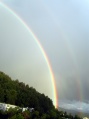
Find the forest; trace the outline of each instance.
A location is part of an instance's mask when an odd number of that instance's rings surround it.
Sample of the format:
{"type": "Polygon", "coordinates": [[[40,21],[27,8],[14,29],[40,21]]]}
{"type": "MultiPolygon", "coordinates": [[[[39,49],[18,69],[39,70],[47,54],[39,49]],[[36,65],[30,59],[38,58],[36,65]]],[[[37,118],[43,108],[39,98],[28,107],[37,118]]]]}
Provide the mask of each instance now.
{"type": "Polygon", "coordinates": [[[45,96],[45,95],[38,92],[35,88],[31,87],[29,87],[29,85],[22,82],[19,82],[19,80],[12,80],[8,75],[3,72],[0,72],[0,103],[5,103],[15,105],[19,107],[23,107],[34,108],[34,111],[30,112],[31,111],[27,110],[23,112],[22,113],[21,109],[13,108],[15,109],[10,108],[8,111],[4,111],[0,110],[0,119],[81,119],[80,117],[76,115],[74,116],[70,115],[72,114],[67,114],[66,112],[60,111],[58,109],[57,110],[53,104],[52,100],[47,96],[45,96]]]}

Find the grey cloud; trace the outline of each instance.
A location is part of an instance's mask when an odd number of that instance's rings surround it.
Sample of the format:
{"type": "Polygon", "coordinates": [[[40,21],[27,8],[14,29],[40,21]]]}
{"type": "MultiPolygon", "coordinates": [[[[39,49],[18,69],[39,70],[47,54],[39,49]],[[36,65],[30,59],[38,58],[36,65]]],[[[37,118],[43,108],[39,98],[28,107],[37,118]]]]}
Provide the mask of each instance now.
{"type": "Polygon", "coordinates": [[[65,101],[59,101],[60,108],[61,107],[65,109],[73,110],[82,112],[87,113],[89,112],[89,103],[82,102],[74,100],[74,101],[67,100],[65,101]]]}

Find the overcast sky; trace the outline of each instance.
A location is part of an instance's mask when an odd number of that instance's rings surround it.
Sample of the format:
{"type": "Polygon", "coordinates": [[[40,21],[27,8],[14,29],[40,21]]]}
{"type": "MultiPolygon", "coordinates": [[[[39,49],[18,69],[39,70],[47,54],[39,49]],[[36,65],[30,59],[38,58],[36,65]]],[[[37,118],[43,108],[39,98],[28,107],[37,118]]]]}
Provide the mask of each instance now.
{"type": "MultiPolygon", "coordinates": [[[[89,99],[89,93],[88,95],[89,89],[89,1],[87,0],[34,0],[24,0],[26,1],[18,0],[0,0],[16,12],[26,23],[32,30],[39,40],[43,47],[48,57],[52,67],[54,74],[57,87],[59,103],[60,101],[61,100],[71,100],[80,101],[84,102],[84,105],[89,99]]],[[[24,61],[27,60],[26,63],[31,62],[26,57],[26,53],[29,49],[29,51],[29,52],[34,51],[34,57],[30,60],[36,62],[35,59],[39,56],[38,60],[44,57],[40,55],[40,53],[36,45],[33,41],[22,42],[23,44],[27,45],[27,50],[25,46],[23,48],[23,57],[25,56],[25,60],[24,58],[22,58],[24,61]],[[35,51],[30,49],[29,48],[29,46],[27,42],[32,43],[31,47],[32,46],[36,48],[36,50],[35,51]]],[[[36,65],[42,69],[44,65],[45,67],[42,73],[42,80],[38,80],[40,81],[45,82],[45,78],[49,79],[49,72],[47,75],[47,67],[44,60],[42,59],[43,62],[40,65],[40,60],[36,65]],[[46,72],[47,77],[43,73],[46,72]],[[43,75],[45,76],[43,79],[43,75]]],[[[13,42],[13,46],[7,45],[11,47],[7,49],[7,50],[15,61],[12,62],[12,58],[11,60],[9,59],[7,63],[9,68],[9,66],[9,62],[10,64],[14,62],[16,66],[16,59],[14,59],[13,52],[10,52],[10,48],[13,47],[17,47],[17,43],[15,46],[14,44],[15,38],[14,36],[13,42]]],[[[19,40],[19,37],[25,39],[25,35],[17,34],[19,40]]],[[[5,44],[6,46],[6,41],[2,41],[0,38],[0,42],[2,43],[2,48],[5,44]]],[[[18,52],[18,57],[19,61],[18,62],[20,67],[21,60],[20,62],[22,54],[20,57],[18,52]]],[[[36,81],[35,81],[35,76],[31,83],[32,86],[36,81]]],[[[16,30],[19,32],[22,29],[22,33],[25,30],[21,28],[20,28],[16,30]]],[[[12,73],[17,70],[13,68],[14,66],[9,69],[13,69],[12,73]]],[[[4,58],[9,56],[4,56],[1,59],[2,63],[4,58]]],[[[8,68],[4,66],[3,70],[7,70],[8,68]]],[[[14,24],[14,32],[15,34],[16,29],[14,24]]],[[[27,71],[26,76],[30,75],[27,71]]],[[[38,78],[41,77],[38,72],[38,78]]],[[[0,55],[4,53],[0,51],[0,55]]],[[[20,69],[18,70],[22,71],[21,74],[24,72],[20,69]]],[[[18,45],[18,50],[19,48],[20,45],[18,45]]],[[[33,57],[32,53],[30,56],[33,57]]],[[[10,26],[7,26],[7,30],[8,28],[10,26]]],[[[12,37],[13,39],[13,33],[12,35],[11,33],[12,37]]],[[[7,22],[4,19],[5,23],[7,22]]],[[[49,93],[52,90],[50,89],[49,93]]],[[[26,66],[25,64],[25,68],[27,68],[26,66]]],[[[32,64],[31,69],[33,66],[32,64]]],[[[35,86],[38,84],[33,85],[35,86]]],[[[2,20],[3,22],[3,17],[2,20]]],[[[20,44],[21,40],[19,43],[20,44]]],[[[24,70],[24,65],[23,68],[24,70]]],[[[49,83],[50,85],[50,80],[49,83]]]]}

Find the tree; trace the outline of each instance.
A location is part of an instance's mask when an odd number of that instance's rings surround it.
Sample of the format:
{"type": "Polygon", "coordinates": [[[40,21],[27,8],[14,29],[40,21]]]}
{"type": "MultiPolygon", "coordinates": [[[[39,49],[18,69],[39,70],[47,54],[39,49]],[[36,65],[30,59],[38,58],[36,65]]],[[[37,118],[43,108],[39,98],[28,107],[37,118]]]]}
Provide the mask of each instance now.
{"type": "Polygon", "coordinates": [[[34,111],[32,115],[32,119],[37,118],[39,118],[39,112],[38,111],[34,111]]]}
{"type": "Polygon", "coordinates": [[[16,119],[24,119],[24,118],[20,113],[16,115],[16,119]]]}
{"type": "Polygon", "coordinates": [[[43,114],[41,117],[41,119],[46,119],[47,115],[46,117],[46,114],[43,114]]]}
{"type": "Polygon", "coordinates": [[[24,118],[25,119],[30,119],[31,115],[29,111],[24,111],[22,114],[24,118]]]}
{"type": "Polygon", "coordinates": [[[24,117],[19,113],[20,114],[15,114],[15,115],[9,118],[10,119],[24,119],[24,117]]]}
{"type": "Polygon", "coordinates": [[[17,94],[16,90],[10,89],[12,90],[6,90],[6,102],[14,105],[17,98],[17,94]]]}
{"type": "Polygon", "coordinates": [[[56,119],[56,113],[53,109],[52,111],[51,109],[50,114],[51,119],[56,119]]]}
{"type": "Polygon", "coordinates": [[[0,84],[0,102],[4,102],[4,98],[5,94],[3,89],[0,84]]]}

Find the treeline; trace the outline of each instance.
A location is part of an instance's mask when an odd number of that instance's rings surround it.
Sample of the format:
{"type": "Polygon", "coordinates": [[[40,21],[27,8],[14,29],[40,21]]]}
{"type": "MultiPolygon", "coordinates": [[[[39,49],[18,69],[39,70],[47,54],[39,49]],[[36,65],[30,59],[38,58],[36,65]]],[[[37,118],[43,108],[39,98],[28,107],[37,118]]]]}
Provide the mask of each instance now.
{"type": "Polygon", "coordinates": [[[20,82],[17,80],[12,80],[9,76],[2,72],[0,72],[0,102],[11,103],[9,104],[16,105],[21,107],[25,107],[36,108],[34,109],[41,111],[39,112],[45,113],[49,110],[53,108],[54,108],[52,101],[49,97],[44,95],[45,94],[41,94],[34,89],[34,88],[28,86],[30,85],[25,85],[25,83],[21,82],[20,82]]]}
{"type": "MultiPolygon", "coordinates": [[[[68,115],[65,113],[61,112],[56,109],[55,108],[53,104],[51,99],[47,96],[45,96],[45,95],[38,92],[33,87],[29,87],[29,85],[24,84],[26,83],[20,82],[17,80],[12,80],[9,76],[2,72],[0,72],[0,102],[5,103],[6,103],[14,105],[21,107],[35,108],[34,109],[34,111],[32,112],[27,111],[23,112],[21,110],[11,109],[7,111],[3,112],[4,111],[0,111],[0,119],[64,119],[62,118],[67,119],[65,118],[75,119],[75,117],[71,116],[72,115],[68,115]]],[[[80,119],[77,115],[76,117],[76,119],[80,119]]]]}

